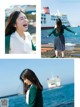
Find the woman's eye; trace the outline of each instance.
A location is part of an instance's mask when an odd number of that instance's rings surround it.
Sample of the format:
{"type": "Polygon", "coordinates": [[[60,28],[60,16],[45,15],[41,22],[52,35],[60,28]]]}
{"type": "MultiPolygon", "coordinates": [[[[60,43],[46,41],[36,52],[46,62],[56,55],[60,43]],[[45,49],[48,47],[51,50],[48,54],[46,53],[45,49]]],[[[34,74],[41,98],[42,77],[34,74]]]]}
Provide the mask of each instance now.
{"type": "Polygon", "coordinates": [[[23,18],[19,18],[22,20],[23,20],[23,18]]]}
{"type": "Polygon", "coordinates": [[[20,18],[20,20],[28,19],[25,17],[24,18],[20,18]]]}

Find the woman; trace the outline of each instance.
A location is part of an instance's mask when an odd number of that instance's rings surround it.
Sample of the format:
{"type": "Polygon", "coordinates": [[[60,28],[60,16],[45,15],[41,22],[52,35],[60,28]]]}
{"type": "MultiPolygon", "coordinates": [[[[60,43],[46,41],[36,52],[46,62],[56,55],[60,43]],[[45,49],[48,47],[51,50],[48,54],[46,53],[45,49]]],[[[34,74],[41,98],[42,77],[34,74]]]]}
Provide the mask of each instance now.
{"type": "Polygon", "coordinates": [[[5,37],[6,35],[5,40],[5,53],[11,53],[18,54],[25,53],[29,54],[33,51],[31,50],[36,50],[36,49],[32,42],[30,33],[25,31],[28,30],[28,20],[25,14],[23,13],[25,12],[19,11],[14,11],[10,16],[8,20],[8,21],[5,32],[5,37]]]}
{"type": "Polygon", "coordinates": [[[24,69],[20,76],[20,78],[23,83],[24,89],[24,93],[26,96],[26,101],[28,105],[28,107],[43,107],[43,103],[42,92],[43,88],[37,77],[33,71],[29,69],[25,69],[25,71],[24,69]]]}
{"type": "Polygon", "coordinates": [[[63,34],[64,32],[64,30],[66,30],[73,33],[73,34],[77,34],[73,31],[72,31],[66,27],[67,26],[62,25],[61,19],[58,18],[56,21],[56,23],[57,27],[53,29],[53,31],[48,35],[51,36],[51,34],[54,34],[55,37],[54,42],[54,46],[56,58],[58,57],[58,52],[61,51],[62,59],[64,57],[65,43],[65,39],[63,34]]]}

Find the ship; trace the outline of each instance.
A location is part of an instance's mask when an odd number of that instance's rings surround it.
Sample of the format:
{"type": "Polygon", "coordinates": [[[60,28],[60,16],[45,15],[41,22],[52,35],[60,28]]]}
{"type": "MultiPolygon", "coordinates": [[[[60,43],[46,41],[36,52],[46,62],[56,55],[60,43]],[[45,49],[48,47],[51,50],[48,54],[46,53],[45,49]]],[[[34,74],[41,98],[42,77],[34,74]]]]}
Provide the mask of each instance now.
{"type": "Polygon", "coordinates": [[[70,27],[70,22],[69,22],[66,14],[61,14],[59,11],[59,9],[56,14],[52,14],[51,16],[50,12],[49,7],[43,7],[43,11],[41,13],[41,29],[45,29],[54,28],[56,24],[56,19],[60,18],[62,22],[62,24],[66,26],[66,27],[70,27]]]}
{"type": "Polygon", "coordinates": [[[48,78],[47,80],[48,88],[57,88],[61,86],[61,81],[59,76],[55,76],[57,77],[53,77],[50,79],[48,78]]]}

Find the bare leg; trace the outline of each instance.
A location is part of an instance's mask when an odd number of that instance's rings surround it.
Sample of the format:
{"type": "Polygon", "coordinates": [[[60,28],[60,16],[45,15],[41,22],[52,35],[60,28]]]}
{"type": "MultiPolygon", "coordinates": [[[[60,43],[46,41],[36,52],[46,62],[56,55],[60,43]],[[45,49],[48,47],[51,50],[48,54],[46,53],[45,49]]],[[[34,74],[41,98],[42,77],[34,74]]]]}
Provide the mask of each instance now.
{"type": "Polygon", "coordinates": [[[56,49],[55,52],[56,57],[58,57],[58,51],[56,49]]]}
{"type": "Polygon", "coordinates": [[[63,59],[64,57],[64,51],[61,51],[62,57],[63,59]]]}

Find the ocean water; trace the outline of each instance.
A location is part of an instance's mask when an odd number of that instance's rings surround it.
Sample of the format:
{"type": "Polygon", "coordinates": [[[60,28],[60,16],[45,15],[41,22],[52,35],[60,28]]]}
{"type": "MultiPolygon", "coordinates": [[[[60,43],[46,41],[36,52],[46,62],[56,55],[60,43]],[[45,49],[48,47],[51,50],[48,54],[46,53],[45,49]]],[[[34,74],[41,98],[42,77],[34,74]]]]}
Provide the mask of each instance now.
{"type": "MultiPolygon", "coordinates": [[[[71,46],[78,44],[80,44],[80,27],[71,27],[73,28],[69,27],[69,29],[70,29],[77,33],[77,35],[75,35],[72,33],[65,30],[64,33],[66,45],[71,45],[69,46],[73,45],[71,46]]],[[[41,44],[53,44],[54,42],[54,35],[52,35],[49,37],[47,37],[51,32],[53,29],[48,29],[50,30],[46,29],[48,30],[41,30],[41,44]]]]}
{"type": "MultiPolygon", "coordinates": [[[[43,92],[43,100],[44,104],[43,102],[44,106],[42,107],[74,107],[74,84],[69,84],[67,85],[61,86],[60,88],[52,89],[44,89],[43,92]]],[[[17,96],[10,97],[8,98],[9,100],[9,107],[27,107],[27,104],[26,104],[24,95],[19,95],[17,96]]]]}

